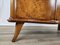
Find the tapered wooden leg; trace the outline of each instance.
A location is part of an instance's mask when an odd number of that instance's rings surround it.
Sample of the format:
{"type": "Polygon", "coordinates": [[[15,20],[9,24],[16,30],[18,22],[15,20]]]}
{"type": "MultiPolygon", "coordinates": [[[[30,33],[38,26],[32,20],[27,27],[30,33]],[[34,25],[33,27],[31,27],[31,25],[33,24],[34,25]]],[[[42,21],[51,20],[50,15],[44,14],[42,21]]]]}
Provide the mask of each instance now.
{"type": "Polygon", "coordinates": [[[19,34],[24,23],[25,22],[16,22],[15,31],[14,38],[13,36],[12,42],[15,42],[19,34]]]}
{"type": "Polygon", "coordinates": [[[58,24],[58,31],[60,31],[60,24],[58,24]]]}

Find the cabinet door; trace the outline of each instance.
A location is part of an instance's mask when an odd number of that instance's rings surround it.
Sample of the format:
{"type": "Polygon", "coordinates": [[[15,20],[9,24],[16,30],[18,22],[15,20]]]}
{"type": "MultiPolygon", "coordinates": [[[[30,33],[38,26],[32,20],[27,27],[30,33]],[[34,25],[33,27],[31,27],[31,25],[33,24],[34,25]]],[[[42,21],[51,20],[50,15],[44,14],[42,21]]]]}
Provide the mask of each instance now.
{"type": "Polygon", "coordinates": [[[17,3],[16,4],[17,8],[16,6],[16,10],[17,14],[16,12],[16,17],[21,18],[26,18],[39,19],[49,19],[47,20],[53,19],[54,15],[55,5],[55,0],[16,0],[17,3]]]}
{"type": "Polygon", "coordinates": [[[60,0],[57,0],[56,12],[55,18],[56,20],[60,20],[60,0]]]}

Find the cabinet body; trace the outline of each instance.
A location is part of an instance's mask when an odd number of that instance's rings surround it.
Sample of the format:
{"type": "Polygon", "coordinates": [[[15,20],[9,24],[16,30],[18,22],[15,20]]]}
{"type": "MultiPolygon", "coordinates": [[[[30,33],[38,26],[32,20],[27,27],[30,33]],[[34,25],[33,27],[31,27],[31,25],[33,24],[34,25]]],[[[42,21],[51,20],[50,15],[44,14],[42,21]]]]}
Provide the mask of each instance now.
{"type": "Polygon", "coordinates": [[[12,7],[12,3],[11,5],[11,9],[10,22],[12,20],[13,22],[13,20],[16,21],[22,21],[29,22],[29,21],[33,22],[31,21],[36,22],[46,22],[53,23],[51,22],[55,23],[59,23],[60,17],[60,1],[58,0],[10,0],[13,2],[14,2],[12,7]],[[15,2],[16,1],[16,8],[14,8],[15,6],[14,7],[15,2]],[[13,19],[11,19],[11,18],[12,18],[13,19]]]}
{"type": "Polygon", "coordinates": [[[54,11],[55,10],[51,10],[53,9],[50,4],[50,1],[48,0],[17,0],[17,9],[16,7],[17,11],[16,16],[20,18],[26,18],[30,19],[28,18],[37,19],[49,19],[47,20],[52,19],[54,11]]]}

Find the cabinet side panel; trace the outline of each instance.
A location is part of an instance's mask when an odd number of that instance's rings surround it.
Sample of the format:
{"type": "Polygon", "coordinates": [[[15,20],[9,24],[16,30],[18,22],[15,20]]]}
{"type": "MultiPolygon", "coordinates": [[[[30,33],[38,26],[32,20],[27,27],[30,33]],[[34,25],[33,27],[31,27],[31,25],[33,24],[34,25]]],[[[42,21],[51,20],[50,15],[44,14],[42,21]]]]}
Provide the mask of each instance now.
{"type": "Polygon", "coordinates": [[[15,18],[16,17],[15,14],[15,0],[10,0],[10,16],[11,18],[15,18]]]}

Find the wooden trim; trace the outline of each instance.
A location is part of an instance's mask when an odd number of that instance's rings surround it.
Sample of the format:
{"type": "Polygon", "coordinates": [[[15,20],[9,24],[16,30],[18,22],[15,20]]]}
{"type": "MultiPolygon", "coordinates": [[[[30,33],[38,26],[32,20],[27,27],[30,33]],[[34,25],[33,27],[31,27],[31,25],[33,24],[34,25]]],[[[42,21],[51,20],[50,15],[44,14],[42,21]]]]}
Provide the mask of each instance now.
{"type": "MultiPolygon", "coordinates": [[[[57,22],[55,22],[55,20],[45,20],[45,19],[44,20],[43,19],[37,20],[37,19],[13,19],[13,18],[8,19],[9,22],[28,22],[29,23],[30,22],[30,23],[46,23],[46,24],[57,24],[57,22]]],[[[58,23],[59,23],[59,22],[58,23]]]]}
{"type": "Polygon", "coordinates": [[[14,17],[15,9],[14,4],[15,0],[10,0],[10,17],[14,17]]]}

